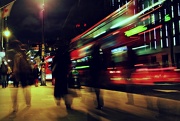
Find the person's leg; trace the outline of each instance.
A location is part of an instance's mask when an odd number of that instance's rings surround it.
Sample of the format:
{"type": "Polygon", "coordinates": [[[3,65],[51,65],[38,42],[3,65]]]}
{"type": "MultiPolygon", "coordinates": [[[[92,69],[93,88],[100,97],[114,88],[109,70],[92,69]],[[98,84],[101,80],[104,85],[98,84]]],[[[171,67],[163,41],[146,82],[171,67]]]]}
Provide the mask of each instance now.
{"type": "Polygon", "coordinates": [[[15,81],[15,86],[18,87],[19,87],[19,81],[15,81]]]}
{"type": "Polygon", "coordinates": [[[27,86],[23,88],[23,91],[26,103],[28,107],[31,106],[31,86],[27,86]]]}
{"type": "Polygon", "coordinates": [[[13,81],[13,85],[15,88],[16,83],[15,85],[15,80],[11,80],[13,81]]]}
{"type": "Polygon", "coordinates": [[[13,112],[17,112],[18,110],[18,88],[11,88],[11,94],[12,104],[13,112]]]}
{"type": "Polygon", "coordinates": [[[127,98],[128,99],[126,103],[126,104],[130,104],[133,105],[134,103],[134,97],[132,91],[133,93],[133,89],[131,76],[134,71],[134,69],[127,69],[127,86],[126,84],[127,98]]]}
{"type": "Polygon", "coordinates": [[[4,75],[5,87],[7,87],[8,86],[7,75],[4,75]]]}
{"type": "Polygon", "coordinates": [[[57,106],[61,106],[60,105],[61,98],[55,98],[55,102],[57,106]]]}
{"type": "Polygon", "coordinates": [[[71,109],[72,101],[72,96],[68,94],[66,94],[66,96],[65,94],[63,98],[66,106],[66,109],[71,109]]]}
{"type": "Polygon", "coordinates": [[[38,87],[38,78],[36,78],[35,81],[35,86],[38,87]]]}
{"type": "Polygon", "coordinates": [[[2,88],[4,88],[4,84],[2,74],[1,76],[2,88]]]}
{"type": "Polygon", "coordinates": [[[7,87],[6,86],[6,84],[4,76],[5,75],[1,75],[2,87],[3,88],[7,87]]]}
{"type": "Polygon", "coordinates": [[[6,87],[8,87],[8,75],[5,75],[6,87]]]}
{"type": "Polygon", "coordinates": [[[103,109],[101,108],[105,105],[104,104],[103,98],[101,92],[99,88],[95,88],[95,92],[98,106],[97,105],[97,109],[103,109]]]}

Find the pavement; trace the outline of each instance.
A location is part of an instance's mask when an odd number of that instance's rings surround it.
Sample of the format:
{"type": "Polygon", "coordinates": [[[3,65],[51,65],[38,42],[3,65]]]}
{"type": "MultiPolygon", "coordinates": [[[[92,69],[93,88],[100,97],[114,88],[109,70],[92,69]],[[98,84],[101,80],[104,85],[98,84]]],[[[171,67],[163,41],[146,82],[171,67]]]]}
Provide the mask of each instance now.
{"type": "Polygon", "coordinates": [[[72,106],[72,110],[67,110],[62,99],[61,104],[57,106],[53,96],[53,92],[54,86],[48,81],[46,86],[40,86],[36,87],[31,85],[31,106],[27,107],[24,99],[22,87],[14,88],[11,83],[7,88],[0,88],[0,121],[162,121],[175,121],[179,121],[180,117],[173,116],[173,118],[164,118],[164,116],[158,117],[158,111],[154,110],[149,110],[141,106],[137,106],[126,104],[124,99],[119,101],[120,100],[111,99],[117,96],[119,92],[123,99],[123,95],[121,92],[109,91],[104,91],[105,95],[105,105],[103,109],[99,110],[95,109],[96,105],[94,92],[87,88],[83,88],[80,90],[72,90],[75,92],[71,95],[69,95],[73,100],[72,106]],[[13,112],[12,108],[12,104],[11,95],[16,90],[18,90],[18,107],[19,107],[17,112],[13,112]]]}

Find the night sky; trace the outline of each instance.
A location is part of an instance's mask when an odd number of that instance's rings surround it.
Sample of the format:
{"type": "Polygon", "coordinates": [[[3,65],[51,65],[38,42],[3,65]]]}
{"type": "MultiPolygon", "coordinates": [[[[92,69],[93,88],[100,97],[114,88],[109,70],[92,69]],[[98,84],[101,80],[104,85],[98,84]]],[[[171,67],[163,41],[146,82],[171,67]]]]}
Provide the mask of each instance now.
{"type": "MultiPolygon", "coordinates": [[[[45,42],[49,42],[52,43],[55,41],[63,39],[67,39],[69,40],[84,31],[89,28],[104,17],[102,0],[45,0],[45,14],[44,18],[45,24],[45,35],[44,33],[45,38],[45,42]],[[86,23],[86,27],[82,27],[81,29],[77,29],[75,26],[79,23],[81,24],[86,23]]],[[[15,37],[21,41],[26,42],[36,43],[41,42],[42,38],[42,18],[40,13],[43,0],[16,0],[13,6],[9,18],[8,16],[7,25],[9,28],[13,33],[15,37]]],[[[13,0],[2,0],[1,2],[1,6],[13,0]]]]}

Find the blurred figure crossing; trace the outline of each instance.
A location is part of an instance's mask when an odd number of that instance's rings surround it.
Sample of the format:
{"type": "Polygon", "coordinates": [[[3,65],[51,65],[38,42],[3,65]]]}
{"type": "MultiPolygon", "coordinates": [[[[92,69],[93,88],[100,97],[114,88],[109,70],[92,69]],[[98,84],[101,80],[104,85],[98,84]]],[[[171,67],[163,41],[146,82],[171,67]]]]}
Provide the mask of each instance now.
{"type": "Polygon", "coordinates": [[[92,48],[91,57],[92,55],[92,57],[90,61],[90,69],[91,81],[90,83],[92,84],[90,84],[94,89],[96,95],[97,105],[96,109],[97,109],[101,110],[104,105],[104,103],[101,90],[100,89],[101,81],[100,83],[101,79],[100,81],[100,76],[102,73],[104,64],[103,66],[103,59],[101,53],[102,55],[102,49],[101,51],[100,45],[99,43],[95,43],[95,44],[92,48]]]}
{"type": "MultiPolygon", "coordinates": [[[[26,103],[28,107],[31,105],[31,88],[30,86],[34,83],[32,69],[27,56],[24,49],[21,48],[22,43],[18,40],[11,40],[9,44],[9,48],[12,50],[7,53],[7,57],[6,58],[11,61],[8,62],[10,62],[9,64],[12,71],[12,77],[16,80],[14,81],[20,82],[22,89],[23,87],[23,92],[26,103]]],[[[13,112],[17,112],[18,110],[18,99],[17,101],[18,87],[17,89],[13,89],[11,90],[11,94],[13,105],[13,112]]]]}
{"type": "Polygon", "coordinates": [[[60,46],[56,52],[56,54],[53,61],[53,66],[52,73],[54,80],[55,78],[54,94],[55,100],[58,106],[59,104],[60,106],[60,100],[63,99],[65,103],[67,109],[71,109],[72,99],[69,97],[68,92],[69,94],[68,89],[68,75],[70,71],[69,72],[70,68],[70,65],[71,63],[69,54],[68,49],[68,47],[66,46],[60,46]]]}
{"type": "Polygon", "coordinates": [[[0,73],[1,71],[0,75],[1,74],[2,88],[6,88],[8,85],[7,76],[8,72],[8,68],[7,63],[6,65],[3,59],[1,66],[0,73]]]}

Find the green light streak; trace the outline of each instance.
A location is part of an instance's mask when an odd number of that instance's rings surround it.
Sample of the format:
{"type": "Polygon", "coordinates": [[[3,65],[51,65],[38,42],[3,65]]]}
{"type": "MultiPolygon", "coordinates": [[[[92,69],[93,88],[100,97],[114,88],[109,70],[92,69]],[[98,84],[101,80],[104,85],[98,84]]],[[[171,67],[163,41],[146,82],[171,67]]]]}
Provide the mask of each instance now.
{"type": "Polygon", "coordinates": [[[124,21],[121,21],[114,25],[109,28],[112,29],[125,25],[123,24],[128,24],[129,23],[140,16],[141,15],[152,8],[163,3],[163,2],[167,0],[162,0],[158,2],[157,2],[154,4],[144,9],[140,12],[139,13],[128,18],[123,20],[124,21]]]}
{"type": "Polygon", "coordinates": [[[89,68],[89,66],[79,66],[75,67],[75,69],[80,69],[89,68]]]}
{"type": "Polygon", "coordinates": [[[150,45],[144,45],[142,46],[141,46],[133,48],[131,49],[135,50],[147,47],[150,45]]]}
{"type": "Polygon", "coordinates": [[[92,37],[95,38],[107,32],[105,31],[104,31],[92,37]]]}
{"type": "MultiPolygon", "coordinates": [[[[91,34],[96,31],[101,29],[103,27],[108,23],[112,21],[114,21],[112,20],[118,16],[125,14],[124,13],[127,9],[127,7],[125,7],[131,3],[132,2],[128,2],[127,4],[118,9],[114,12],[113,11],[113,15],[112,16],[108,16],[104,19],[102,20],[104,21],[97,26],[85,34],[80,37],[83,38],[91,34]]],[[[110,28],[108,27],[104,29],[106,29],[106,30],[110,28]]]]}
{"type": "Polygon", "coordinates": [[[128,36],[128,37],[136,34],[144,31],[147,30],[147,27],[140,25],[142,26],[138,26],[132,29],[125,32],[125,35],[128,36]]]}

